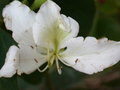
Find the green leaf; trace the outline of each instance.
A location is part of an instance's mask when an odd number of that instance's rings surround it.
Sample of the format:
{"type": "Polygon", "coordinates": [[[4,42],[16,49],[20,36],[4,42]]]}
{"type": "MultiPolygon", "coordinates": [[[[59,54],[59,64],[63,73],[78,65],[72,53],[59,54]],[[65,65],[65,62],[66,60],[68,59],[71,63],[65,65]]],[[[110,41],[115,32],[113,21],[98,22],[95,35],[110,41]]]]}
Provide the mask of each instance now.
{"type": "Polygon", "coordinates": [[[120,24],[115,18],[109,17],[100,17],[98,21],[97,28],[96,26],[97,33],[96,31],[96,36],[100,38],[101,37],[107,37],[111,40],[118,40],[116,41],[120,40],[120,24]]]}
{"type": "MultiPolygon", "coordinates": [[[[1,29],[0,30],[0,67],[2,67],[5,61],[5,59],[7,51],[11,45],[15,44],[15,43],[10,34],[7,32],[1,29]]],[[[17,84],[17,80],[16,76],[11,77],[13,78],[0,78],[0,90],[18,90],[17,84]]]]}
{"type": "Polygon", "coordinates": [[[40,89],[43,76],[40,72],[36,71],[28,75],[24,74],[22,74],[22,75],[18,77],[18,85],[20,90],[42,90],[40,89]]]}
{"type": "Polygon", "coordinates": [[[88,76],[90,75],[88,75],[77,71],[71,67],[68,67],[62,64],[59,66],[62,66],[62,73],[63,74],[59,75],[56,68],[53,69],[55,69],[53,73],[51,75],[51,82],[53,85],[53,87],[57,89],[58,87],[59,89],[60,90],[66,90],[68,87],[68,90],[73,86],[78,83],[79,83],[83,82],[85,77],[88,76]]]}
{"type": "Polygon", "coordinates": [[[30,84],[31,84],[35,85],[40,84],[41,80],[43,76],[42,73],[41,73],[37,71],[34,72],[28,75],[24,74],[21,76],[19,77],[21,78],[30,84]]]}
{"type": "Polygon", "coordinates": [[[0,90],[18,90],[17,79],[17,77],[15,75],[14,77],[7,79],[9,78],[0,78],[0,90]]]}
{"type": "Polygon", "coordinates": [[[100,11],[103,13],[112,14],[116,14],[118,12],[118,8],[117,4],[119,4],[115,2],[118,0],[105,0],[105,2],[103,4],[97,3],[97,7],[99,10],[100,11]]]}
{"type": "Polygon", "coordinates": [[[28,5],[29,5],[29,4],[28,0],[22,0],[22,3],[28,5]]]}
{"type": "Polygon", "coordinates": [[[115,0],[118,7],[120,7],[120,0],[115,0]]]}

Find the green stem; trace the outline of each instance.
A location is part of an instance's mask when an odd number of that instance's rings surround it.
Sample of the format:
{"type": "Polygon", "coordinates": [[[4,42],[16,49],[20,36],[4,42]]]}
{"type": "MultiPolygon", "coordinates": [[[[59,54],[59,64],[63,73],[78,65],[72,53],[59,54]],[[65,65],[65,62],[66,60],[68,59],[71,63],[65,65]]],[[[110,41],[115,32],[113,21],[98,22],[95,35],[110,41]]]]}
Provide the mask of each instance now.
{"type": "Polygon", "coordinates": [[[96,28],[99,17],[99,13],[100,12],[96,11],[93,21],[92,27],[90,33],[89,34],[90,36],[94,36],[96,32],[96,28]]]}
{"type": "Polygon", "coordinates": [[[28,5],[29,4],[28,0],[22,0],[22,3],[28,5]]]}
{"type": "Polygon", "coordinates": [[[55,90],[52,83],[51,77],[49,71],[47,71],[46,74],[46,88],[50,90],[55,90]]]}
{"type": "Polygon", "coordinates": [[[99,17],[99,13],[97,5],[97,2],[95,1],[96,12],[95,13],[92,25],[89,35],[91,36],[95,36],[96,32],[96,28],[98,21],[99,17]]]}
{"type": "Polygon", "coordinates": [[[38,8],[46,1],[48,0],[34,0],[34,1],[30,8],[33,10],[34,10],[38,8]]]}

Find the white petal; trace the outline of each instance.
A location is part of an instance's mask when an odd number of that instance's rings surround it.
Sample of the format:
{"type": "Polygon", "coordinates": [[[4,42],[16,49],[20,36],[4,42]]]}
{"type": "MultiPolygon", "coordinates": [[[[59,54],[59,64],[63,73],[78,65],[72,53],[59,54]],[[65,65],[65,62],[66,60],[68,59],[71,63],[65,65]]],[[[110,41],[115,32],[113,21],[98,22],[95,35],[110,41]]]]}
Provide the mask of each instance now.
{"type": "Polygon", "coordinates": [[[60,7],[52,1],[49,0],[45,2],[41,7],[39,11],[36,16],[36,20],[34,25],[33,26],[33,35],[35,43],[39,45],[42,43],[40,42],[53,42],[55,39],[58,43],[59,42],[66,38],[67,36],[74,37],[77,35],[79,28],[79,26],[77,22],[71,18],[69,17],[64,16],[66,15],[61,15],[60,12],[60,7]]]}
{"type": "Polygon", "coordinates": [[[64,61],[71,65],[73,65],[72,67],[77,70],[81,72],[88,73],[86,74],[91,74],[101,71],[103,71],[103,69],[107,68],[117,63],[120,59],[120,42],[111,41],[107,40],[107,38],[102,39],[98,40],[96,40],[96,39],[92,37],[87,37],[85,40],[81,37],[77,37],[79,38],[75,38],[71,40],[70,40],[66,43],[67,49],[61,56],[62,56],[64,61]]]}
{"type": "Polygon", "coordinates": [[[69,30],[70,29],[69,33],[70,32],[69,38],[70,37],[76,37],[78,34],[79,30],[79,26],[78,22],[74,20],[74,19],[70,17],[66,17],[66,16],[62,14],[63,15],[61,15],[65,23],[63,24],[69,27],[67,29],[69,30]]]}
{"type": "Polygon", "coordinates": [[[1,69],[0,72],[0,77],[12,77],[16,72],[19,60],[19,49],[15,46],[11,46],[8,51],[6,56],[5,63],[1,69]]]}
{"type": "Polygon", "coordinates": [[[65,27],[66,25],[67,30],[69,30],[69,34],[67,36],[61,43],[60,48],[64,48],[66,44],[66,40],[67,42],[68,40],[77,36],[79,31],[79,24],[76,22],[78,21],[76,21],[70,17],[66,17],[65,15],[61,14],[61,16],[63,20],[65,27]]]}
{"type": "MultiPolygon", "coordinates": [[[[45,2],[41,7],[36,16],[36,22],[33,27],[33,36],[36,43],[40,43],[39,38],[41,33],[42,36],[41,32],[48,30],[48,28],[51,29],[55,23],[56,23],[59,17],[59,13],[60,9],[54,2],[48,0],[48,1],[45,2]]],[[[44,37],[47,37],[45,34],[44,37]]]]}
{"type": "Polygon", "coordinates": [[[36,52],[36,47],[32,46],[23,45],[19,45],[20,49],[20,58],[19,65],[17,73],[20,75],[23,73],[29,74],[33,72],[46,62],[46,60],[45,56],[43,56],[39,53],[36,52]]]}
{"type": "Polygon", "coordinates": [[[30,8],[18,1],[13,1],[13,2],[6,6],[3,10],[3,15],[5,24],[7,29],[8,29],[12,31],[13,31],[13,38],[18,42],[22,42],[26,41],[23,39],[30,37],[29,40],[31,40],[32,37],[33,36],[28,35],[27,31],[28,32],[32,32],[31,29],[35,19],[35,13],[29,9],[30,8]]]}

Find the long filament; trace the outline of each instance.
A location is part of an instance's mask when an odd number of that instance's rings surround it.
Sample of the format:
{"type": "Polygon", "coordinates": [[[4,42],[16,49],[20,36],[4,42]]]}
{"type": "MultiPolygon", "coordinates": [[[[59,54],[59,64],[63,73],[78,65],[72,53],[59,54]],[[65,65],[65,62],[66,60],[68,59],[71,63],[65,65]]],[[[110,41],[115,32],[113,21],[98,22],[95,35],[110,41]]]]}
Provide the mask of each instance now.
{"type": "Polygon", "coordinates": [[[46,67],[41,70],[39,67],[38,70],[39,72],[43,72],[47,70],[48,69],[48,65],[46,65],[46,67]]]}
{"type": "Polygon", "coordinates": [[[48,41],[48,43],[47,54],[47,59],[49,63],[49,56],[50,52],[49,48],[50,46],[48,41]]]}
{"type": "Polygon", "coordinates": [[[58,59],[64,64],[70,67],[72,67],[76,65],[78,63],[76,63],[72,65],[69,64],[64,61],[66,60],[61,59],[60,56],[57,55],[58,59]]]}
{"type": "Polygon", "coordinates": [[[61,76],[62,72],[61,67],[59,65],[58,59],[56,57],[56,63],[58,74],[60,74],[61,76]]]}

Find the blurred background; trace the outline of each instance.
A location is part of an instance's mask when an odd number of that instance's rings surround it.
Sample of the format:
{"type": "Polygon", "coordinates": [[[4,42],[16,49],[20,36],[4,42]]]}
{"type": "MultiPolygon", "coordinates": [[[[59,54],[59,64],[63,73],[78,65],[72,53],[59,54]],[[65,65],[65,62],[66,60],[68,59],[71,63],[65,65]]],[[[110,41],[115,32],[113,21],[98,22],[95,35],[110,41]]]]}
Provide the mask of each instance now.
{"type": "MultiPolygon", "coordinates": [[[[24,75],[20,76],[16,75],[14,77],[7,79],[9,78],[0,78],[0,90],[120,90],[120,61],[119,63],[107,69],[106,69],[102,72],[96,74],[90,75],[78,72],[73,69],[68,67],[61,64],[63,66],[62,75],[59,75],[54,67],[49,72],[47,71],[43,73],[35,72],[29,75],[24,75]]],[[[80,25],[80,29],[79,36],[85,36],[83,37],[90,36],[95,36],[96,38],[100,38],[107,37],[111,40],[113,40],[120,41],[120,0],[54,0],[61,8],[61,13],[62,13],[75,19],[80,25]]],[[[2,15],[2,10],[5,6],[7,4],[11,2],[13,0],[0,0],[0,69],[3,65],[6,54],[8,48],[12,45],[17,43],[12,39],[11,34],[13,34],[9,31],[7,31],[4,25],[2,15]]],[[[35,0],[28,0],[29,3],[28,6],[31,6],[34,1],[35,0]]],[[[35,11],[39,10],[37,9],[37,7],[35,11]]]]}

